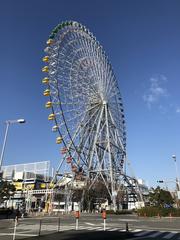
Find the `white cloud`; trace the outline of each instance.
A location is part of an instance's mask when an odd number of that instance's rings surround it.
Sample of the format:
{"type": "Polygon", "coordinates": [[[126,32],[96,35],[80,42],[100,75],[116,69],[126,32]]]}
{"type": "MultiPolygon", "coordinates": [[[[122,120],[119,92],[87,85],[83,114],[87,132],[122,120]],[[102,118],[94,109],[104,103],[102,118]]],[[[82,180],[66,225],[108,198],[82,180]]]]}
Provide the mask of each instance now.
{"type": "Polygon", "coordinates": [[[161,99],[168,96],[168,92],[164,85],[167,80],[167,78],[163,75],[158,75],[158,76],[150,78],[149,82],[150,84],[149,88],[148,89],[143,96],[143,99],[148,106],[149,107],[151,107],[153,103],[154,104],[159,103],[161,99]]]}
{"type": "Polygon", "coordinates": [[[176,109],[176,113],[180,113],[180,107],[177,107],[176,109]]]}

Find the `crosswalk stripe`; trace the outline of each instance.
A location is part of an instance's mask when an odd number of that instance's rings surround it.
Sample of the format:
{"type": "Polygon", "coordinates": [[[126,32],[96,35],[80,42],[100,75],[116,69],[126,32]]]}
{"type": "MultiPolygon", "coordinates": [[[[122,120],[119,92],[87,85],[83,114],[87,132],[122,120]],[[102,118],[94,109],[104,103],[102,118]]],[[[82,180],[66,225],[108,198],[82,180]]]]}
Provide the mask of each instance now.
{"type": "Polygon", "coordinates": [[[95,226],[95,224],[87,222],[84,223],[91,226],[95,226]]]}
{"type": "Polygon", "coordinates": [[[134,235],[138,237],[146,235],[149,233],[147,231],[143,231],[134,235]]]}
{"type": "Polygon", "coordinates": [[[60,232],[61,231],[74,230],[76,228],[68,227],[64,227],[60,228],[60,232]]]}
{"type": "MultiPolygon", "coordinates": [[[[33,236],[37,236],[37,234],[33,234],[21,233],[16,233],[16,236],[29,236],[29,237],[33,236]]],[[[7,236],[5,235],[10,236],[14,235],[14,233],[0,233],[0,236],[7,236]]]]}
{"type": "Polygon", "coordinates": [[[136,229],[131,232],[141,232],[143,230],[141,229],[136,229]]]}
{"type": "Polygon", "coordinates": [[[172,237],[176,234],[178,233],[176,232],[170,232],[170,233],[166,235],[162,238],[167,239],[173,238],[172,237]]]}
{"type": "Polygon", "coordinates": [[[98,231],[103,231],[105,229],[101,227],[97,227],[93,230],[98,231]]]}
{"type": "Polygon", "coordinates": [[[120,229],[116,228],[111,228],[113,229],[108,229],[108,231],[118,231],[120,229]]]}
{"type": "Polygon", "coordinates": [[[156,237],[162,234],[162,232],[156,232],[150,235],[147,236],[151,238],[156,237]]]}
{"type": "Polygon", "coordinates": [[[79,229],[86,230],[86,229],[89,230],[94,230],[96,228],[94,227],[88,227],[84,226],[86,227],[80,226],[79,229]]]}

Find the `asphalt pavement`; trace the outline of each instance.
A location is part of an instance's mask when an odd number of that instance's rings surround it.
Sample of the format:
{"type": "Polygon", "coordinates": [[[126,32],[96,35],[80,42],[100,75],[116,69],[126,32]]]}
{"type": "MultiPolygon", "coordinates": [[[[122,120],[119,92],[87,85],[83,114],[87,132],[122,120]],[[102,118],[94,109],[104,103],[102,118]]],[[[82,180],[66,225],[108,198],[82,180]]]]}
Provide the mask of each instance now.
{"type": "MultiPolygon", "coordinates": [[[[43,240],[66,239],[77,240],[84,239],[82,240],[106,239],[110,240],[117,239],[117,240],[124,239],[167,239],[176,240],[180,239],[180,218],[142,218],[135,215],[107,215],[106,223],[104,232],[104,222],[100,214],[82,214],[78,222],[78,226],[74,215],[66,215],[38,217],[20,219],[17,226],[16,231],[16,239],[37,240],[41,240],[43,235],[43,240]]],[[[0,240],[12,240],[14,231],[14,224],[15,224],[13,220],[0,220],[0,240]]]]}

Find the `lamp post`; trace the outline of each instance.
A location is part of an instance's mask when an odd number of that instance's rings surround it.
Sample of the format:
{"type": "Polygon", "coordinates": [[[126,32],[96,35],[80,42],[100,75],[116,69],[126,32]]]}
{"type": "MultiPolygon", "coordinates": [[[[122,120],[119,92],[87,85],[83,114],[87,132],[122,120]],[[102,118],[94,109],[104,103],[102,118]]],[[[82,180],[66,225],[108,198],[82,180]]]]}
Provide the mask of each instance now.
{"type": "Polygon", "coordinates": [[[6,125],[6,128],[4,138],[3,145],[0,158],[0,173],[1,171],[3,160],[4,154],[6,145],[8,132],[10,124],[20,123],[21,124],[26,122],[25,119],[19,119],[15,120],[7,120],[5,121],[6,125]]]}
{"type": "Polygon", "coordinates": [[[180,191],[180,186],[179,179],[178,170],[176,158],[176,155],[172,155],[172,157],[174,161],[176,172],[176,179],[177,191],[180,191]]]}

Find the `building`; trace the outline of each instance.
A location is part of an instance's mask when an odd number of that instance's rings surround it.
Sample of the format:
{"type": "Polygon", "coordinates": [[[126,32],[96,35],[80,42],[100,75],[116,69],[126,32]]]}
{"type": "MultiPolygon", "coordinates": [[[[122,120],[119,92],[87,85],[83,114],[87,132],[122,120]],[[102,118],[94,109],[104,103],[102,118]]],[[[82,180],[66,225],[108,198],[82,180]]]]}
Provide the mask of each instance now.
{"type": "Polygon", "coordinates": [[[10,207],[17,208],[22,206],[38,208],[43,195],[44,197],[45,191],[40,191],[43,190],[47,190],[45,189],[49,187],[49,184],[51,179],[50,174],[50,162],[48,161],[43,161],[41,162],[36,162],[32,163],[20,164],[4,166],[2,168],[2,173],[3,171],[2,178],[5,180],[13,183],[16,189],[16,192],[13,197],[5,201],[6,207],[10,207]]]}

